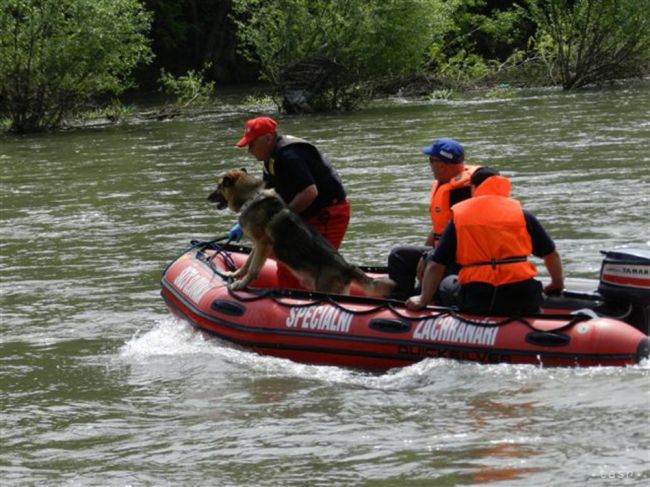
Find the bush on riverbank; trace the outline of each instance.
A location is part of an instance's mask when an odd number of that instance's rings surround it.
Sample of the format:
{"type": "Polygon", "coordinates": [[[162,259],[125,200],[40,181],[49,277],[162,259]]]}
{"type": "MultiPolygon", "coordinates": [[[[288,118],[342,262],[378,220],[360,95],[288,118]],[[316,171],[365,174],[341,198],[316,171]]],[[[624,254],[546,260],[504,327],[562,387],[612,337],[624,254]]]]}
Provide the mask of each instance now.
{"type": "MultiPolygon", "coordinates": [[[[262,102],[250,103],[268,112],[270,95],[279,109],[291,113],[353,109],[372,97],[398,93],[404,96],[449,97],[469,89],[501,93],[499,86],[525,87],[559,85],[569,90],[628,77],[645,76],[650,70],[650,0],[528,0],[520,7],[512,0],[387,0],[382,2],[323,0],[143,0],[152,13],[145,13],[137,0],[0,0],[0,131],[28,132],[58,127],[74,118],[85,121],[96,115],[110,122],[130,118],[135,109],[115,98],[128,87],[135,65],[152,59],[149,43],[161,50],[156,66],[160,88],[175,102],[141,115],[145,119],[161,119],[208,110],[214,110],[216,75],[228,71],[226,79],[237,80],[258,66],[260,77],[271,85],[262,102]],[[234,54],[236,34],[248,62],[234,54]],[[151,39],[146,37],[152,17],[151,39]]],[[[138,71],[134,77],[150,91],[153,67],[138,71]]]]}
{"type": "Polygon", "coordinates": [[[63,119],[88,106],[91,100],[101,95],[122,93],[129,85],[129,76],[137,63],[151,59],[151,54],[145,34],[149,29],[150,18],[137,0],[3,0],[0,13],[0,116],[11,120],[10,130],[17,133],[40,131],[59,126],[63,119]]]}
{"type": "Polygon", "coordinates": [[[288,112],[303,112],[353,108],[370,93],[374,80],[403,75],[417,70],[426,59],[426,54],[431,45],[432,36],[442,32],[450,23],[451,7],[440,0],[386,0],[381,2],[321,0],[234,0],[235,12],[239,15],[238,34],[249,59],[259,61],[262,77],[274,86],[283,109],[288,112]]]}
{"type": "Polygon", "coordinates": [[[182,76],[175,76],[166,72],[163,68],[159,79],[160,91],[173,98],[175,104],[182,108],[186,108],[192,106],[202,106],[207,105],[214,100],[215,86],[215,82],[206,82],[206,72],[211,66],[206,64],[200,72],[196,72],[192,69],[182,76]]]}
{"type": "Polygon", "coordinates": [[[539,27],[535,39],[535,48],[547,66],[550,78],[565,89],[573,89],[596,83],[619,79],[644,76],[650,66],[650,0],[578,0],[574,1],[560,0],[529,0],[531,16],[539,27]]]}
{"type": "Polygon", "coordinates": [[[343,3],[332,0],[281,0],[251,1],[237,0],[235,10],[240,15],[239,34],[249,58],[260,63],[262,76],[274,87],[280,108],[288,113],[350,109],[377,93],[425,94],[437,90],[464,90],[492,87],[505,83],[515,86],[540,86],[560,84],[565,90],[648,73],[650,64],[650,0],[527,0],[525,7],[509,2],[482,0],[441,2],[437,0],[402,1],[392,0],[378,5],[358,0],[350,0],[343,3]],[[401,19],[396,28],[394,18],[401,19]]]}

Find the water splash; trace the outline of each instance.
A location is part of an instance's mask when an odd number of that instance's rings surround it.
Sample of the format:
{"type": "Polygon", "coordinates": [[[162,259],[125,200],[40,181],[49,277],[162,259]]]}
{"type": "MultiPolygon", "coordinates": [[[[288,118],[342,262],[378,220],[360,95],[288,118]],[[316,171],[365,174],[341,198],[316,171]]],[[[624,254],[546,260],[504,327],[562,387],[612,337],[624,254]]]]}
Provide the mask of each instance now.
{"type": "Polygon", "coordinates": [[[173,317],[169,317],[157,322],[150,330],[143,333],[139,330],[119,350],[119,357],[141,359],[152,356],[171,355],[188,355],[211,352],[212,348],[203,335],[195,332],[189,324],[173,317]]]}

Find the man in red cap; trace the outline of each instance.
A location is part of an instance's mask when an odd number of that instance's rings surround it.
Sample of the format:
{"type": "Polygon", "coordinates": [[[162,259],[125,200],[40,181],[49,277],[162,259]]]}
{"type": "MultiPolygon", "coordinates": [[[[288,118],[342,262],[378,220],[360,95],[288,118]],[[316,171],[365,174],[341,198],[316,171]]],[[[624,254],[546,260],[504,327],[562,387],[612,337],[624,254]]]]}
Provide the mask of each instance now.
{"type": "MultiPolygon", "coordinates": [[[[243,137],[235,145],[240,148],[247,147],[250,154],[263,164],[263,177],[268,188],[273,188],[292,210],[299,215],[337,249],[341,244],[350,220],[350,207],[340,176],[327,160],[314,145],[304,140],[291,136],[278,134],[276,121],[268,117],[258,117],[247,121],[243,137]]],[[[287,288],[302,288],[299,282],[285,266],[278,265],[278,285],[287,288]]]]}

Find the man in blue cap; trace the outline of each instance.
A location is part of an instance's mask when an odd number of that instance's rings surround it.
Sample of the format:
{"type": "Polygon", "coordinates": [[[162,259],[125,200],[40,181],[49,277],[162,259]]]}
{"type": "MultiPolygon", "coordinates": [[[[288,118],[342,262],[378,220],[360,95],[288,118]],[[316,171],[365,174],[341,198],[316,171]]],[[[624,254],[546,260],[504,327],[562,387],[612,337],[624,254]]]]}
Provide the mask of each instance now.
{"type": "Polygon", "coordinates": [[[406,302],[407,309],[419,310],[436,301],[448,305],[454,303],[463,312],[480,315],[498,315],[505,316],[539,313],[542,302],[542,284],[536,280],[537,268],[527,259],[531,254],[543,259],[551,280],[544,289],[545,294],[560,293],[564,286],[563,270],[560,256],[553,241],[536,218],[524,209],[518,201],[510,197],[510,182],[493,169],[484,167],[474,172],[471,178],[472,198],[454,205],[452,217],[433,253],[429,253],[419,295],[410,297],[406,302]],[[450,285],[436,296],[446,271],[446,265],[462,266],[456,278],[458,285],[450,285]]]}
{"type": "MultiPolygon", "coordinates": [[[[388,259],[388,267],[389,277],[397,283],[392,295],[398,299],[405,299],[415,293],[416,278],[421,281],[425,266],[425,255],[436,246],[447,224],[451,218],[451,207],[455,204],[471,197],[470,177],[480,166],[465,165],[464,148],[456,140],[448,138],[433,139],[430,145],[422,149],[422,153],[429,156],[430,168],[434,177],[434,181],[430,195],[430,204],[429,208],[431,220],[432,230],[428,235],[424,246],[399,246],[392,249],[388,259]]],[[[449,265],[447,274],[453,274],[457,269],[449,265]]]]}

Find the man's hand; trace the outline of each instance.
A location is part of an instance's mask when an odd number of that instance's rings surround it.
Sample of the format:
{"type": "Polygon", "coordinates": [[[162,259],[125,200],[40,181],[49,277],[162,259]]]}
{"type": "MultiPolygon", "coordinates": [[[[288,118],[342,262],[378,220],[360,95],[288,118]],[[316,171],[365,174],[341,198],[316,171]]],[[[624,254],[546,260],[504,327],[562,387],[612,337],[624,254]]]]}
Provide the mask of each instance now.
{"type": "Polygon", "coordinates": [[[413,296],[409,298],[408,299],[405,304],[406,304],[407,309],[414,311],[420,310],[426,307],[428,303],[420,296],[413,296]]]}
{"type": "Polygon", "coordinates": [[[239,242],[241,239],[243,235],[243,231],[238,222],[237,224],[236,224],[232,227],[228,233],[228,240],[234,242],[239,242]]]}
{"type": "Polygon", "coordinates": [[[551,282],[544,287],[544,293],[547,295],[560,295],[563,289],[564,288],[563,283],[559,283],[551,282]]]}

